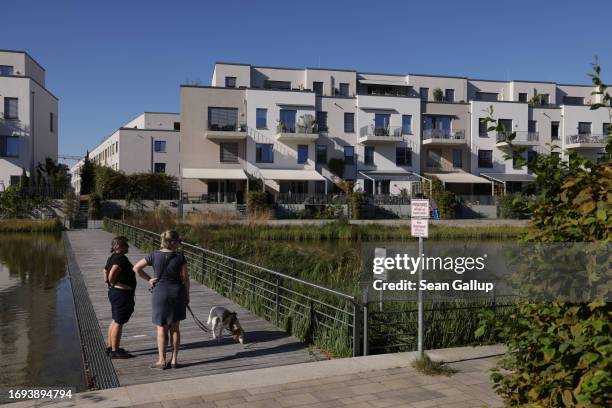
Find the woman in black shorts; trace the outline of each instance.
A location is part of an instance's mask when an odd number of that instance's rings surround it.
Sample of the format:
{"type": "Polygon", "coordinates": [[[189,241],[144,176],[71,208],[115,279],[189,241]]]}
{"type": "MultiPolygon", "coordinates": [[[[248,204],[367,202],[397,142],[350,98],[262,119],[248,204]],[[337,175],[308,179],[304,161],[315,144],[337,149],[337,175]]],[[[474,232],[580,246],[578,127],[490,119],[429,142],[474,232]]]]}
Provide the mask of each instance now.
{"type": "Polygon", "coordinates": [[[107,353],[111,358],[128,358],[132,356],[123,349],[119,347],[121,338],[123,325],[128,322],[134,310],[134,297],[136,285],[136,278],[133,270],[133,266],[125,255],[129,249],[127,238],[120,236],[113,239],[111,246],[111,255],[108,259],[104,269],[105,281],[108,286],[108,297],[111,304],[112,312],[112,320],[109,326],[108,332],[107,353]]]}
{"type": "Polygon", "coordinates": [[[180,321],[186,319],[186,308],[189,301],[189,279],[185,257],[177,251],[180,241],[178,233],[174,231],[167,231],[161,234],[161,249],[148,255],[134,266],[134,271],[153,284],[152,305],[152,321],[157,327],[157,342],[159,355],[157,363],[151,364],[151,368],[163,369],[178,367],[177,363],[178,351],[180,343],[180,334],[179,327],[180,321]],[[172,356],[169,365],[166,360],[166,348],[170,337],[172,348],[172,356]],[[151,279],[143,270],[146,266],[152,266],[156,277],[151,279]]]}

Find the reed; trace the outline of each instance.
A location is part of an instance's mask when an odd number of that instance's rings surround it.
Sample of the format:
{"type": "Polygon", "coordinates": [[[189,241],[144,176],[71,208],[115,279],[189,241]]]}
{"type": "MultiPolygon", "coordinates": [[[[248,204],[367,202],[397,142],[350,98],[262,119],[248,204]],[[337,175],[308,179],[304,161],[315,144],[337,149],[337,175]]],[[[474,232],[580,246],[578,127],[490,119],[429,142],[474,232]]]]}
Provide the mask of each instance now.
{"type": "Polygon", "coordinates": [[[16,219],[10,219],[0,220],[0,232],[14,233],[17,232],[23,233],[30,232],[57,232],[63,230],[63,225],[59,219],[55,218],[56,219],[44,220],[16,219]]]}

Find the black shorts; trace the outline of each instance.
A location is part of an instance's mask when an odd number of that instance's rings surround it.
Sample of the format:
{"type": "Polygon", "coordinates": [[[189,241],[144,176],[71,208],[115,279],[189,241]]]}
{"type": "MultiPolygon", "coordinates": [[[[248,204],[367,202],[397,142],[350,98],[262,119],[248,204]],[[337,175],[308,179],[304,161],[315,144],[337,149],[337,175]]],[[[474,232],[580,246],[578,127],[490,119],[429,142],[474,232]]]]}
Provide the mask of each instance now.
{"type": "Polygon", "coordinates": [[[108,297],[112,307],[112,320],[119,324],[124,324],[128,322],[134,310],[134,291],[115,288],[109,288],[108,293],[108,297]]]}

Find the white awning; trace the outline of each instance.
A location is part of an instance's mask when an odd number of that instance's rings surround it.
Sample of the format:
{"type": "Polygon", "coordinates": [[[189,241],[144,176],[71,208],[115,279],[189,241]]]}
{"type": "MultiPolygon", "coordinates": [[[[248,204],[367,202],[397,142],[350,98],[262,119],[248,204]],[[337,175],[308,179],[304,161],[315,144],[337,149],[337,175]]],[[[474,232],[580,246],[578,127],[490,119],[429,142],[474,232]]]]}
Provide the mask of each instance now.
{"type": "Polygon", "coordinates": [[[482,176],[495,181],[503,183],[510,182],[531,182],[535,180],[535,176],[527,174],[520,174],[498,173],[481,173],[482,176]]]}
{"type": "Polygon", "coordinates": [[[421,178],[419,176],[412,172],[403,171],[399,170],[376,170],[372,171],[360,171],[359,173],[363,176],[370,179],[375,180],[382,180],[405,181],[421,181],[421,178]]]}
{"type": "Polygon", "coordinates": [[[247,177],[243,169],[218,169],[196,168],[184,168],[182,172],[183,178],[194,179],[230,180],[246,180],[247,177]]]}
{"type": "Polygon", "coordinates": [[[314,170],[288,169],[259,169],[259,173],[263,179],[279,181],[289,180],[296,181],[300,180],[311,181],[323,181],[326,179],[320,174],[314,170]]]}
{"type": "Polygon", "coordinates": [[[456,172],[458,173],[426,173],[425,175],[428,177],[435,177],[444,183],[459,183],[478,184],[482,183],[491,184],[491,181],[486,179],[482,177],[477,176],[470,173],[456,172]]]}
{"type": "Polygon", "coordinates": [[[399,86],[410,86],[405,82],[407,81],[397,80],[383,80],[363,79],[358,79],[359,83],[364,84],[382,85],[399,86]]]}

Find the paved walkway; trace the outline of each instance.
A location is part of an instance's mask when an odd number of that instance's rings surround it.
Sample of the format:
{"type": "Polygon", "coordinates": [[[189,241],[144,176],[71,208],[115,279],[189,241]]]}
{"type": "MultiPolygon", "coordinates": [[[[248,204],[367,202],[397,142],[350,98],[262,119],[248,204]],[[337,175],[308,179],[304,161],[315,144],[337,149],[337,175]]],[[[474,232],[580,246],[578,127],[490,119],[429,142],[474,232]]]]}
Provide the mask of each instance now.
{"type": "MultiPolygon", "coordinates": [[[[429,407],[461,408],[472,407],[501,407],[503,402],[492,392],[489,369],[494,366],[497,355],[506,351],[501,346],[485,346],[436,350],[428,353],[432,359],[447,361],[459,371],[451,376],[426,376],[418,373],[410,366],[417,353],[401,353],[322,361],[282,367],[275,367],[148,384],[137,385],[79,394],[73,401],[53,404],[58,407],[80,406],[105,407],[127,406],[160,408],[217,407],[264,408],[299,407],[310,408],[341,407],[361,408],[392,407],[424,408],[429,407]]],[[[12,405],[16,408],[47,405],[43,402],[30,401],[12,405]]]]}
{"type": "MultiPolygon", "coordinates": [[[[155,326],[151,322],[151,296],[147,289],[147,283],[138,277],[135,313],[125,326],[121,345],[134,354],[135,358],[124,360],[112,360],[120,385],[140,384],[166,380],[293,364],[314,361],[318,359],[303,343],[268,322],[197,282],[191,282],[191,307],[204,323],[212,306],[223,306],[236,311],[247,336],[247,344],[242,345],[227,337],[219,344],[212,340],[211,334],[199,330],[190,315],[181,325],[182,342],[178,360],[184,367],[173,370],[153,370],[147,367],[157,359],[155,326]]],[[[111,311],[107,296],[107,289],[103,281],[103,272],[113,235],[101,230],[78,230],[67,232],[74,256],[82,275],[104,338],[111,318],[111,311]]],[[[128,256],[134,264],[145,255],[136,248],[131,247],[128,256]]]]}

